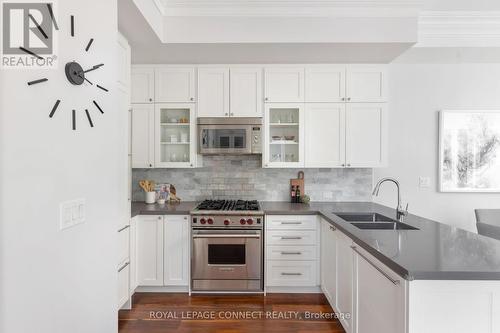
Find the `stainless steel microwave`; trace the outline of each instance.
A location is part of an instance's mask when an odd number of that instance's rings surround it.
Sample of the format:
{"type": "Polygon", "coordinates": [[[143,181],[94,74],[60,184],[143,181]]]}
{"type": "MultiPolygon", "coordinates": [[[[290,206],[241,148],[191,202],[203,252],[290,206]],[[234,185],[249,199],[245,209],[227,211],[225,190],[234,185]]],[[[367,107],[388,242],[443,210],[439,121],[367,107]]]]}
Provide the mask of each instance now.
{"type": "Polygon", "coordinates": [[[237,117],[223,118],[200,117],[198,120],[198,150],[200,154],[262,154],[262,118],[237,117]]]}

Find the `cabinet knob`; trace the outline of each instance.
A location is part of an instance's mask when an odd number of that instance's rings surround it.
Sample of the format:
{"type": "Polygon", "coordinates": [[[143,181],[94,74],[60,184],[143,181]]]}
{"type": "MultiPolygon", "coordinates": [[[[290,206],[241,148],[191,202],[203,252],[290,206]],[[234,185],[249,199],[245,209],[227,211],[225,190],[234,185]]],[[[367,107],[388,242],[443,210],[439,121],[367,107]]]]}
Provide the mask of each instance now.
{"type": "Polygon", "coordinates": [[[158,216],[158,220],[161,220],[163,218],[160,216],[158,216]]]}
{"type": "Polygon", "coordinates": [[[228,116],[228,113],[226,111],[225,115],[228,116]]]}
{"type": "Polygon", "coordinates": [[[230,113],[231,116],[234,116],[234,113],[230,113]]]}
{"type": "Polygon", "coordinates": [[[149,164],[149,167],[152,167],[152,164],[149,164]]]}
{"type": "Polygon", "coordinates": [[[154,100],[151,98],[149,98],[150,103],[152,101],[154,100]]]}
{"type": "Polygon", "coordinates": [[[345,98],[343,97],[340,99],[343,101],[345,101],[345,98]]]}
{"type": "Polygon", "coordinates": [[[266,97],[263,99],[266,101],[270,100],[266,97]]]}
{"type": "Polygon", "coordinates": [[[193,164],[190,164],[191,167],[193,167],[193,164]]]}
{"type": "Polygon", "coordinates": [[[347,164],[348,167],[352,166],[350,165],[352,164],[347,164]]]}
{"type": "Polygon", "coordinates": [[[191,97],[190,100],[193,101],[194,101],[194,97],[191,97]]]}
{"type": "Polygon", "coordinates": [[[352,99],[350,97],[346,99],[349,101],[352,99]]]}
{"type": "Polygon", "coordinates": [[[345,164],[341,164],[342,167],[345,167],[345,164]]]}

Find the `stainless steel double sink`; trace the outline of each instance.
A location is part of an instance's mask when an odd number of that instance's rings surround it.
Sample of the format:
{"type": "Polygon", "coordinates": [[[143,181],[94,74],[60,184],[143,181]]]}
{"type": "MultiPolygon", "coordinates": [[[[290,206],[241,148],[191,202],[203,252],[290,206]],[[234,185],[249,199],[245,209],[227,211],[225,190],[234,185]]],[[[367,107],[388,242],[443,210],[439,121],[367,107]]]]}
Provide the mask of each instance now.
{"type": "Polygon", "coordinates": [[[376,213],[340,213],[332,212],[336,215],[346,221],[351,223],[354,226],[360,229],[375,230],[420,230],[417,228],[409,225],[383,215],[376,213]]]}

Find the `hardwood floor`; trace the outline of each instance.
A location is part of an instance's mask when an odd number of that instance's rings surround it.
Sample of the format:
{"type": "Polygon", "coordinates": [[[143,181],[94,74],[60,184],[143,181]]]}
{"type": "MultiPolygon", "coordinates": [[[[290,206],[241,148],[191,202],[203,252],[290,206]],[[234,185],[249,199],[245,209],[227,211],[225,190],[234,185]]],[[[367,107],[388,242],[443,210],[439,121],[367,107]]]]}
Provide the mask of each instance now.
{"type": "Polygon", "coordinates": [[[328,314],[332,317],[333,311],[323,294],[269,294],[265,297],[261,295],[194,295],[190,297],[184,293],[135,293],[133,310],[119,310],[119,333],[167,333],[171,332],[196,333],[218,332],[223,333],[269,332],[288,333],[325,332],[345,333],[337,318],[311,318],[310,313],[316,316],[328,314]]]}

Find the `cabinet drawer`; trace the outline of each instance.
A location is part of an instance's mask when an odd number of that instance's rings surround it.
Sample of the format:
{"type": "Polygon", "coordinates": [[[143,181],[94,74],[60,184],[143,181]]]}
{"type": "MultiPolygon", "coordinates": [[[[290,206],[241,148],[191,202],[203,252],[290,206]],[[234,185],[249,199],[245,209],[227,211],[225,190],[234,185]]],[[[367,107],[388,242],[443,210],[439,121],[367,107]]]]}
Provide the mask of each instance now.
{"type": "Polygon", "coordinates": [[[293,260],[318,260],[318,250],[317,246],[311,245],[306,245],[304,246],[267,246],[266,256],[267,260],[284,260],[288,261],[293,260]]]}
{"type": "Polygon", "coordinates": [[[267,286],[314,286],[318,285],[317,278],[317,261],[288,261],[268,260],[266,266],[267,286]]]}
{"type": "Polygon", "coordinates": [[[277,215],[275,216],[267,216],[265,221],[266,225],[266,229],[270,230],[275,229],[298,230],[317,230],[317,217],[314,215],[277,215]]]}
{"type": "Polygon", "coordinates": [[[129,259],[130,251],[130,243],[129,236],[130,232],[130,228],[128,225],[119,229],[118,236],[118,264],[120,264],[128,260],[129,259]]]}
{"type": "Polygon", "coordinates": [[[266,241],[266,245],[317,245],[317,232],[315,231],[303,230],[305,231],[297,230],[270,230],[265,233],[266,241]]]}
{"type": "Polygon", "coordinates": [[[128,262],[127,262],[118,268],[118,303],[117,305],[119,310],[129,299],[129,282],[130,266],[128,262]]]}

